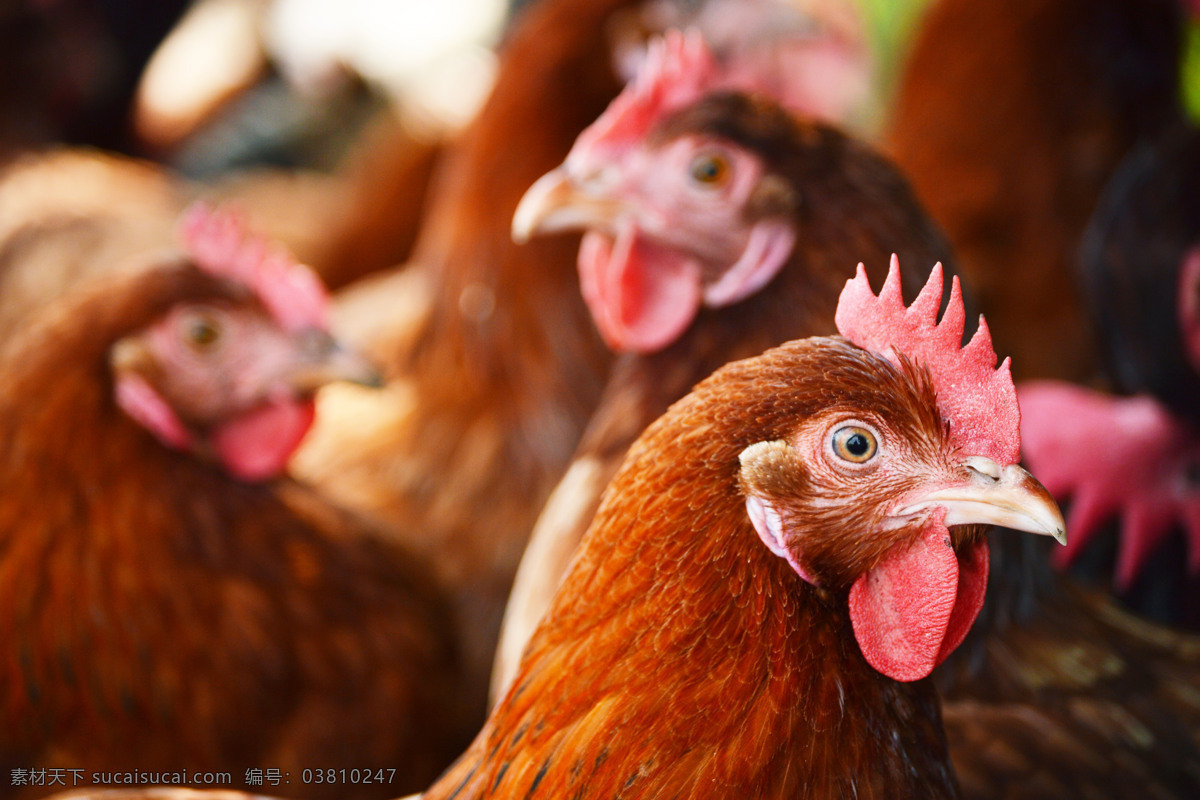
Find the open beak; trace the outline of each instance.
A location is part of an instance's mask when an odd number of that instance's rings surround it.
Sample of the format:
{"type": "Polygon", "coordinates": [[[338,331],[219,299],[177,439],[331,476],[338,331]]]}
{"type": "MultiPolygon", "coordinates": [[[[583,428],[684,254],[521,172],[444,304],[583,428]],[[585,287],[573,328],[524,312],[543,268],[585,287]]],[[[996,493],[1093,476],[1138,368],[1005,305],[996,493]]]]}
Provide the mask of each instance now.
{"type": "Polygon", "coordinates": [[[327,384],[342,381],[377,388],[383,385],[382,375],[377,367],[362,355],[344,347],[327,332],[315,329],[308,329],[297,335],[303,338],[300,344],[300,356],[286,375],[286,384],[299,395],[311,394],[327,384]]]}
{"type": "Polygon", "coordinates": [[[615,219],[628,209],[626,205],[608,196],[586,191],[569,175],[565,167],[561,166],[540,177],[527,191],[517,206],[512,223],[512,239],[519,244],[523,244],[536,234],[546,234],[562,231],[595,228],[611,228],[615,219]]]}
{"type": "Polygon", "coordinates": [[[941,487],[905,504],[893,516],[899,518],[909,517],[927,509],[939,507],[946,510],[945,525],[988,524],[1053,537],[1061,544],[1066,545],[1065,525],[1061,512],[1049,492],[1027,471],[1016,465],[1001,467],[991,459],[975,456],[965,461],[970,476],[961,483],[941,487]]]}

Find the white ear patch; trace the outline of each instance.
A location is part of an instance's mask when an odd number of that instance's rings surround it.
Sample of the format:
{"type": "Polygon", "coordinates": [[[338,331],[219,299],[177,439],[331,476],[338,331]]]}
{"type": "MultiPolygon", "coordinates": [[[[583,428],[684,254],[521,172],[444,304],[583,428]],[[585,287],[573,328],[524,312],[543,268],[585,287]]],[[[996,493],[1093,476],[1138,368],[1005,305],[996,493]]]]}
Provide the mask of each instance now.
{"type": "Polygon", "coordinates": [[[763,542],[771,552],[780,557],[787,558],[787,549],[783,542],[782,522],[778,513],[768,502],[754,495],[749,495],[746,500],[747,514],[763,542]]]}
{"type": "Polygon", "coordinates": [[[785,533],[785,524],[779,512],[771,501],[757,492],[754,474],[764,469],[781,468],[777,461],[788,452],[788,445],[780,441],[766,441],[756,443],[742,451],[739,457],[742,467],[743,486],[746,493],[746,506],[748,517],[762,541],[773,554],[786,560],[796,573],[808,583],[818,584],[800,562],[796,543],[787,544],[785,533]]]}
{"type": "Polygon", "coordinates": [[[720,307],[738,302],[759,291],[771,281],[787,261],[793,251],[796,235],[790,223],[777,220],[764,220],[753,226],[746,248],[737,262],[719,279],[704,290],[704,303],[711,307],[720,307]]]}

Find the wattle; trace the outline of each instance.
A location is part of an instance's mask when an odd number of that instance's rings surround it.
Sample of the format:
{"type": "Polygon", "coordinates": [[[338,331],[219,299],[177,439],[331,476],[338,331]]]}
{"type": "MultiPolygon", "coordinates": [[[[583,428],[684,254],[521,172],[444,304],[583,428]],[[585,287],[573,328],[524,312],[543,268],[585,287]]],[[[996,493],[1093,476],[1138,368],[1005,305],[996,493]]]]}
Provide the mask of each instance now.
{"type": "Polygon", "coordinates": [[[288,461],[312,425],[315,417],[315,402],[311,399],[301,400],[290,399],[268,402],[218,427],[212,434],[213,447],[222,465],[233,476],[246,481],[261,481],[277,476],[285,470],[288,461]]]}
{"type": "Polygon", "coordinates": [[[584,236],[579,252],[578,263],[583,295],[596,324],[607,343],[616,350],[649,353],[663,349],[683,334],[697,314],[702,302],[702,280],[699,265],[676,250],[656,245],[640,235],[636,228],[627,226],[613,239],[604,234],[591,232],[584,236]]]}
{"type": "Polygon", "coordinates": [[[989,559],[987,545],[982,541],[965,547],[957,554],[950,544],[950,534],[939,518],[930,522],[921,537],[909,546],[899,545],[879,564],[856,581],[850,592],[849,607],[855,635],[865,658],[876,670],[898,681],[911,681],[924,678],[962,642],[982,607],[986,590],[989,559]]]}

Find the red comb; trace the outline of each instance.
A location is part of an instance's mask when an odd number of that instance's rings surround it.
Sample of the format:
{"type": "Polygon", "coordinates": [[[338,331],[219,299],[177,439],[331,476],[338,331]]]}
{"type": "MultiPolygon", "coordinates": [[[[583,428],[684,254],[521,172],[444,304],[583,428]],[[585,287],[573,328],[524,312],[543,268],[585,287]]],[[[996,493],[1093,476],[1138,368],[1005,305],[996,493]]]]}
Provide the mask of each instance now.
{"type": "Polygon", "coordinates": [[[306,328],[328,329],[328,295],[319,277],[309,268],[298,263],[280,246],[248,233],[240,215],[227,209],[214,209],[202,202],[197,202],[185,212],[180,222],[180,234],[189,253],[200,267],[211,274],[240,282],[251,288],[280,325],[290,331],[306,328]]]}
{"type": "Polygon", "coordinates": [[[859,263],[856,277],[848,282],[840,297],[835,319],[839,332],[854,344],[880,353],[893,360],[898,351],[928,368],[944,417],[950,421],[951,436],[956,445],[968,454],[985,456],[1004,466],[1019,461],[1020,441],[1020,415],[1008,358],[996,369],[997,358],[985,320],[981,315],[978,329],[968,344],[961,347],[965,315],[958,278],[953,279],[949,303],[940,323],[936,322],[943,291],[942,264],[935,265],[927,282],[910,307],[905,307],[902,296],[898,258],[893,254],[887,279],[877,298],[872,292],[863,264],[859,263]]]}
{"type": "Polygon", "coordinates": [[[720,76],[718,65],[701,34],[694,29],[684,33],[673,29],[649,42],[646,58],[637,76],[612,102],[599,118],[579,136],[573,152],[624,145],[641,138],[666,114],[690,104],[715,87],[720,76]]]}

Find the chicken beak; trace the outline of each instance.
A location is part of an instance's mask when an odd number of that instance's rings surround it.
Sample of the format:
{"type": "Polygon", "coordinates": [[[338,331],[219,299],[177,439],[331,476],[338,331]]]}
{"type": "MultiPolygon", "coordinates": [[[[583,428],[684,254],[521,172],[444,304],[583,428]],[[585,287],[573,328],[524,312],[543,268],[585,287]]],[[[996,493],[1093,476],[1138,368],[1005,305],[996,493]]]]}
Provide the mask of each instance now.
{"type": "Polygon", "coordinates": [[[946,512],[944,525],[988,524],[1053,537],[1061,544],[1066,545],[1065,523],[1057,504],[1044,486],[1025,470],[1017,465],[1000,466],[991,459],[975,456],[963,462],[970,476],[965,481],[941,487],[907,503],[896,512],[895,518],[909,517],[927,509],[944,508],[946,512]]]}
{"type": "Polygon", "coordinates": [[[525,193],[515,211],[512,224],[512,239],[518,244],[523,244],[535,235],[600,227],[608,228],[625,209],[625,205],[613,198],[584,191],[563,165],[539,178],[525,193]]]}
{"type": "Polygon", "coordinates": [[[299,333],[299,356],[288,372],[285,383],[299,395],[311,394],[327,384],[342,381],[377,388],[383,385],[381,373],[373,363],[358,353],[344,347],[326,331],[315,329],[308,329],[299,333]]]}

